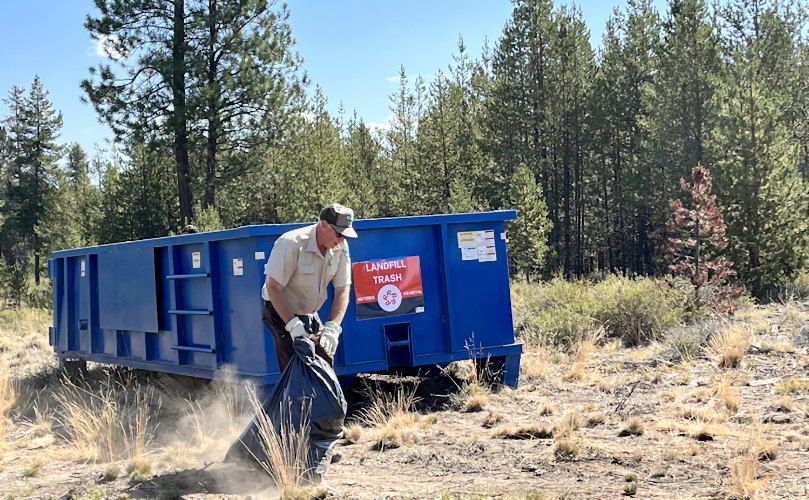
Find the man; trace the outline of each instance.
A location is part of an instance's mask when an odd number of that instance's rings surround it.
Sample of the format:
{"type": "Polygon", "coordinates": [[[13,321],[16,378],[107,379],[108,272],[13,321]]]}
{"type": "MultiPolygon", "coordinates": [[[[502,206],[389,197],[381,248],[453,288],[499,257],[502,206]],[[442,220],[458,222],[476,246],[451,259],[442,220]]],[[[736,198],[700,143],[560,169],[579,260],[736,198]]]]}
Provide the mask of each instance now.
{"type": "Polygon", "coordinates": [[[357,234],[352,226],[354,215],[352,210],[334,202],[323,209],[316,224],[284,233],[276,241],[265,266],[266,280],[261,291],[264,301],[263,320],[273,334],[276,353],[280,370],[284,370],[293,355],[293,339],[303,338],[309,334],[319,336],[316,342],[316,353],[333,366],[333,359],[342,329],[340,325],[348,305],[351,280],[351,266],[348,245],[345,237],[356,238],[357,234]],[[327,285],[333,281],[335,292],[328,320],[322,328],[317,312],[327,298],[327,285]]]}

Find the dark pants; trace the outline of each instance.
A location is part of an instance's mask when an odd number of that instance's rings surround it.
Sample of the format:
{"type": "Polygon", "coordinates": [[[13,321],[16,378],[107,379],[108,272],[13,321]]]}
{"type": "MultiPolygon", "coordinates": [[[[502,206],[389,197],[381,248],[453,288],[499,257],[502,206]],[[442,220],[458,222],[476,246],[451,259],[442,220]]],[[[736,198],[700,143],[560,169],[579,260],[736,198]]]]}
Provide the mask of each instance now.
{"type": "MultiPolygon", "coordinates": [[[[285,323],[278,314],[269,301],[265,301],[263,311],[263,322],[269,329],[273,335],[276,354],[280,371],[283,372],[292,357],[294,353],[293,345],[291,336],[285,329],[285,323]]],[[[297,315],[303,322],[306,330],[313,338],[316,354],[333,366],[333,360],[326,352],[319,343],[319,336],[320,324],[314,317],[306,315],[297,315]]]]}

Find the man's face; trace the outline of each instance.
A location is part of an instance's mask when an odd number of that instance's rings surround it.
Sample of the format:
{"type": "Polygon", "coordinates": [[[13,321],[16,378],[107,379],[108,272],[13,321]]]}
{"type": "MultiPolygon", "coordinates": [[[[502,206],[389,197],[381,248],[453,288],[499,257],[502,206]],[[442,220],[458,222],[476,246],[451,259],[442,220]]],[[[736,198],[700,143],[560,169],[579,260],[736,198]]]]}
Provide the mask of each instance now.
{"type": "Polygon", "coordinates": [[[329,249],[336,247],[341,243],[344,237],[339,234],[327,221],[320,221],[320,234],[321,238],[319,239],[318,243],[329,249]]]}

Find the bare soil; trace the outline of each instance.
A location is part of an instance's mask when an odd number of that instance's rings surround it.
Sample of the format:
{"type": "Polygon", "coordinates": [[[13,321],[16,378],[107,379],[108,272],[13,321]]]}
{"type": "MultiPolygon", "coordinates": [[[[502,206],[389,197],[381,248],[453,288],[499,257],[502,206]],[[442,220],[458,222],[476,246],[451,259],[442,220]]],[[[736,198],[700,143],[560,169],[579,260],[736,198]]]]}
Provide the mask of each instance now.
{"type": "MultiPolygon", "coordinates": [[[[749,452],[756,453],[755,471],[746,481],[755,485],[757,498],[809,498],[809,383],[809,311],[809,302],[755,307],[744,313],[746,324],[758,326],[739,368],[723,369],[705,353],[689,361],[677,360],[665,344],[629,349],[613,343],[575,355],[537,350],[524,354],[522,377],[518,389],[505,388],[491,394],[482,411],[466,412],[454,408],[452,395],[464,381],[449,375],[420,382],[418,410],[437,416],[435,423],[415,431],[415,444],[375,451],[369,441],[339,444],[340,461],[331,465],[324,482],[330,498],[471,498],[488,497],[539,498],[623,498],[630,482],[636,485],[636,498],[727,498],[732,486],[734,465],[749,452]],[[545,439],[507,439],[495,435],[507,425],[529,425],[555,429],[555,437],[545,439]],[[582,424],[565,434],[560,423],[569,412],[575,412],[582,424]],[[620,435],[632,418],[640,420],[641,434],[620,435]],[[770,446],[770,453],[758,453],[764,442],[770,446]]],[[[0,447],[0,496],[7,498],[205,498],[272,497],[277,495],[261,473],[219,463],[220,446],[191,468],[155,458],[153,468],[142,482],[132,482],[123,471],[116,479],[103,479],[109,464],[77,461],[70,444],[54,427],[48,428],[16,415],[0,447]]],[[[55,369],[47,356],[25,356],[25,380],[55,369]]],[[[362,395],[351,394],[353,412],[363,404],[362,395]]],[[[41,342],[26,348],[45,350],[41,342]]],[[[1,349],[0,356],[11,356],[10,349],[1,349]]]]}

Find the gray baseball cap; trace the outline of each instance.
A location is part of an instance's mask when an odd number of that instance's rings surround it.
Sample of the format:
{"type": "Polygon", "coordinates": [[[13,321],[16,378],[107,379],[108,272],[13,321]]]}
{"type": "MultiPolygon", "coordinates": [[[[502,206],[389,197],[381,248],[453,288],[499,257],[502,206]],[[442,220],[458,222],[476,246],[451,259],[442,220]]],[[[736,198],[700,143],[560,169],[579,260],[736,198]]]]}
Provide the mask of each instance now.
{"type": "Polygon", "coordinates": [[[358,236],[352,225],[354,218],[354,214],[353,210],[337,203],[332,203],[321,210],[319,220],[324,220],[332,226],[338,234],[348,237],[355,238],[358,236]]]}

